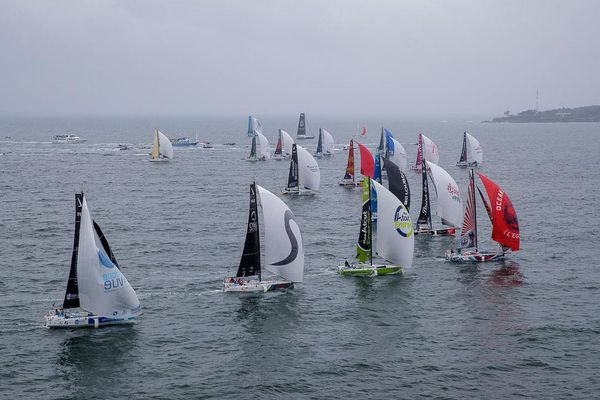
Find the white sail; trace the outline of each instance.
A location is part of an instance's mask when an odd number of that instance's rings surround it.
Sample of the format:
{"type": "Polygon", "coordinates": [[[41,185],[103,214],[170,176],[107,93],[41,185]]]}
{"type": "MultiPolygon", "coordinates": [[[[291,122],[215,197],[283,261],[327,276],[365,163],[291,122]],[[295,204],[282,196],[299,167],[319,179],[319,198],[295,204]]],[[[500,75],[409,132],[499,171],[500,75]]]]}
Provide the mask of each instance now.
{"type": "Polygon", "coordinates": [[[158,134],[160,146],[160,153],[165,157],[171,159],[173,158],[173,148],[171,142],[167,136],[162,133],[163,132],[158,131],[158,134]]]}
{"type": "Polygon", "coordinates": [[[322,150],[324,155],[328,154],[332,156],[334,149],[334,141],[333,137],[329,132],[324,129],[322,129],[323,137],[322,150]]]}
{"type": "Polygon", "coordinates": [[[442,222],[450,226],[459,227],[462,223],[462,202],[458,186],[453,178],[445,170],[434,163],[426,161],[428,167],[433,181],[437,196],[437,215],[442,218],[442,222]]]}
{"type": "Polygon", "coordinates": [[[470,134],[466,133],[467,141],[469,146],[467,153],[467,163],[477,162],[477,164],[481,164],[483,159],[482,150],[481,146],[478,140],[470,134]]]}
{"type": "Polygon", "coordinates": [[[288,157],[291,156],[292,152],[292,146],[294,143],[294,141],[290,134],[288,133],[284,130],[280,129],[280,131],[283,143],[283,155],[288,157]]]}
{"type": "Polygon", "coordinates": [[[248,129],[247,135],[250,137],[254,136],[255,134],[260,133],[262,134],[262,126],[260,122],[254,117],[253,116],[249,116],[248,129]]]}
{"type": "Polygon", "coordinates": [[[304,270],[304,253],[303,249],[302,236],[294,215],[284,202],[272,193],[260,186],[256,185],[259,196],[259,206],[262,208],[264,220],[264,227],[265,269],[276,275],[293,282],[302,282],[304,270]]]}
{"type": "Polygon", "coordinates": [[[423,153],[426,161],[430,161],[436,164],[439,163],[439,153],[437,145],[433,141],[421,133],[422,139],[423,149],[423,153]]]}
{"type": "Polygon", "coordinates": [[[414,238],[413,225],[409,213],[401,202],[396,196],[383,186],[374,180],[370,180],[377,193],[377,198],[376,251],[378,255],[388,261],[403,267],[410,267],[412,264],[414,248],[414,238]]]}
{"type": "Polygon", "coordinates": [[[320,185],[320,170],[316,160],[309,152],[302,147],[297,145],[299,185],[300,188],[307,188],[315,191],[319,191],[320,185]]]}
{"type": "Polygon", "coordinates": [[[257,133],[257,137],[258,141],[257,152],[259,153],[256,155],[260,158],[265,157],[263,158],[268,159],[270,156],[268,139],[261,133],[257,133]]]}
{"type": "Polygon", "coordinates": [[[83,197],[77,265],[77,276],[80,304],[81,308],[98,316],[115,317],[120,317],[139,313],[140,304],[135,292],[125,277],[106,253],[93,227],[92,219],[85,199],[83,197]]]}
{"type": "Polygon", "coordinates": [[[399,142],[393,138],[388,138],[392,140],[394,146],[393,151],[393,155],[390,148],[388,146],[388,155],[390,160],[400,168],[400,170],[407,171],[407,156],[406,151],[400,142],[399,142]]]}

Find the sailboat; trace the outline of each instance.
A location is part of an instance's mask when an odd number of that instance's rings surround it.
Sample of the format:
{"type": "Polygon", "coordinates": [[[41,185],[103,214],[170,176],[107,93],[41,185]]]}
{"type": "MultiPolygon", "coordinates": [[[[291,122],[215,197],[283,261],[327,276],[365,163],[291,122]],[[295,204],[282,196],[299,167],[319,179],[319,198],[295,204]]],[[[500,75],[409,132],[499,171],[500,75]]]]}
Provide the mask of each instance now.
{"type": "Polygon", "coordinates": [[[109,325],[134,323],[141,312],[141,306],[134,290],[122,273],[115,257],[99,225],[92,218],[84,194],[79,192],[75,197],[76,202],[75,231],[70,270],[66,291],[62,307],[51,311],[45,316],[46,328],[63,328],[96,327],[109,325]]]}
{"type": "Polygon", "coordinates": [[[478,140],[471,135],[464,131],[463,137],[463,141],[461,155],[459,160],[456,165],[462,167],[467,167],[478,166],[482,161],[482,149],[480,144],[478,140]]]}
{"type": "Polygon", "coordinates": [[[403,204],[406,209],[410,211],[410,190],[407,178],[398,165],[389,158],[384,158],[384,163],[388,178],[388,188],[403,204]]]}
{"type": "Polygon", "coordinates": [[[292,149],[292,155],[291,159],[287,186],[282,193],[284,195],[314,195],[319,191],[320,183],[320,170],[316,160],[311,156],[309,152],[299,145],[293,144],[292,149]]]}
{"type": "MultiPolygon", "coordinates": [[[[385,128],[386,135],[385,158],[387,158],[393,162],[403,171],[407,169],[407,155],[405,150],[401,143],[394,139],[393,135],[385,128]]],[[[387,169],[387,167],[384,168],[387,169]]]]}
{"type": "Polygon", "coordinates": [[[501,246],[501,252],[481,252],[478,248],[477,218],[475,192],[475,185],[473,169],[471,169],[469,175],[469,187],[461,234],[460,248],[448,250],[445,255],[446,259],[456,262],[479,262],[494,261],[504,259],[507,250],[518,251],[520,243],[519,226],[516,212],[507,194],[494,182],[482,174],[478,174],[484,185],[490,202],[495,208],[490,208],[489,204],[485,199],[481,190],[477,188],[492,224],[492,239],[501,246]]]}
{"type": "Polygon", "coordinates": [[[421,169],[423,186],[421,211],[416,224],[415,234],[438,235],[454,235],[456,232],[456,227],[460,225],[462,218],[462,202],[458,186],[455,181],[445,170],[434,163],[428,161],[424,161],[421,169]],[[427,174],[429,168],[431,176],[437,196],[437,214],[441,219],[441,223],[450,227],[438,229],[433,229],[427,174]]]}
{"type": "Polygon", "coordinates": [[[346,276],[371,276],[395,274],[402,273],[403,269],[409,267],[412,263],[414,247],[413,225],[408,211],[397,197],[382,185],[366,176],[363,182],[363,199],[361,221],[357,249],[356,262],[351,263],[347,261],[342,265],[338,266],[338,274],[346,276]],[[377,194],[378,210],[378,219],[376,227],[376,254],[389,263],[373,263],[373,223],[371,214],[372,210],[372,186],[377,194]]]}
{"type": "Polygon", "coordinates": [[[268,141],[266,137],[262,134],[257,132],[252,138],[250,155],[245,160],[253,162],[257,161],[266,161],[270,156],[268,148],[268,141]]]}
{"type": "Polygon", "coordinates": [[[355,181],[354,160],[354,142],[351,138],[349,145],[349,149],[348,154],[346,171],[343,179],[342,179],[337,183],[342,186],[358,186],[362,184],[362,181],[355,181]]]}
{"type": "Polygon", "coordinates": [[[248,124],[247,137],[253,137],[257,133],[261,133],[262,135],[262,126],[260,122],[254,117],[249,115],[248,124]]]}
{"type": "Polygon", "coordinates": [[[253,182],[250,186],[250,206],[246,237],[242,255],[236,276],[225,278],[223,288],[224,292],[265,292],[280,289],[294,288],[294,283],[303,281],[304,265],[304,253],[301,233],[294,215],[284,202],[269,191],[253,182]],[[261,261],[261,257],[258,208],[261,207],[264,221],[264,267],[261,261]],[[264,280],[263,269],[276,276],[264,280]]]}
{"type": "Polygon", "coordinates": [[[424,160],[430,161],[436,164],[440,163],[439,162],[439,153],[437,145],[430,139],[426,136],[420,133],[419,135],[416,161],[415,165],[411,166],[412,170],[420,171],[424,160]]]}
{"type": "Polygon", "coordinates": [[[314,156],[318,158],[324,157],[330,157],[333,155],[334,147],[334,140],[332,136],[329,132],[324,129],[320,128],[319,131],[319,135],[318,144],[314,156]]]}
{"type": "Polygon", "coordinates": [[[300,113],[298,126],[297,133],[297,140],[314,139],[314,135],[307,135],[306,132],[307,126],[306,128],[305,113],[300,113]]]}
{"type": "Polygon", "coordinates": [[[168,137],[161,132],[157,128],[154,131],[154,138],[149,161],[154,162],[161,162],[168,161],[173,158],[173,149],[172,144],[168,137]]]}
{"type": "Polygon", "coordinates": [[[292,146],[294,142],[293,138],[283,129],[279,129],[278,135],[278,139],[276,147],[274,154],[272,158],[276,160],[289,159],[291,156],[292,150],[292,146]]]}

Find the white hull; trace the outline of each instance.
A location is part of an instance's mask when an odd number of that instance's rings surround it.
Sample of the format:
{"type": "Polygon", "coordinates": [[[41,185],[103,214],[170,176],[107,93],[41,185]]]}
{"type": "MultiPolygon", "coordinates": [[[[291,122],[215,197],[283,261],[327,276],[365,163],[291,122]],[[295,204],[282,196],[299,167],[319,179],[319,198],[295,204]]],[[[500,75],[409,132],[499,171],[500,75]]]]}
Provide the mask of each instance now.
{"type": "Polygon", "coordinates": [[[370,265],[372,264],[357,263],[359,264],[350,264],[338,265],[338,274],[346,276],[359,276],[372,277],[382,275],[389,275],[400,274],[403,272],[402,267],[395,265],[376,264],[370,265]]]}
{"type": "Polygon", "coordinates": [[[452,227],[438,229],[434,229],[425,227],[415,227],[414,232],[415,235],[428,235],[432,236],[449,235],[455,235],[456,231],[456,228],[452,227]]]}
{"type": "Polygon", "coordinates": [[[290,289],[294,287],[294,283],[289,281],[281,281],[269,280],[261,281],[230,278],[226,278],[223,284],[223,292],[257,293],[256,292],[262,293],[275,290],[290,289]]]}
{"type": "Polygon", "coordinates": [[[116,325],[133,324],[137,322],[137,315],[125,318],[119,318],[91,315],[93,314],[85,313],[65,314],[57,315],[52,311],[47,315],[45,317],[45,328],[96,328],[111,325],[116,325]]]}
{"type": "Polygon", "coordinates": [[[282,160],[285,158],[281,155],[276,154],[272,156],[272,159],[275,160],[282,160]]]}
{"type": "Polygon", "coordinates": [[[475,161],[473,162],[458,162],[457,161],[456,166],[463,167],[477,167],[478,165],[479,164],[475,161]]]}
{"type": "Polygon", "coordinates": [[[338,180],[338,184],[342,186],[350,186],[354,187],[363,185],[362,184],[362,181],[356,181],[349,179],[343,179],[339,181],[338,180]]]}
{"type": "Polygon", "coordinates": [[[299,140],[314,139],[315,137],[316,136],[303,135],[297,135],[297,140],[299,140]]]}
{"type": "Polygon", "coordinates": [[[455,250],[454,249],[446,251],[445,256],[446,260],[453,262],[461,263],[472,262],[480,262],[497,261],[502,260],[506,257],[504,253],[492,252],[480,252],[476,250],[466,250],[462,251],[459,249],[455,250]]]}
{"type": "Polygon", "coordinates": [[[155,159],[149,159],[149,162],[167,162],[171,160],[168,158],[157,158],[155,159]]]}
{"type": "Polygon", "coordinates": [[[317,194],[318,192],[308,189],[289,189],[285,188],[281,195],[300,196],[312,196],[317,194]]]}

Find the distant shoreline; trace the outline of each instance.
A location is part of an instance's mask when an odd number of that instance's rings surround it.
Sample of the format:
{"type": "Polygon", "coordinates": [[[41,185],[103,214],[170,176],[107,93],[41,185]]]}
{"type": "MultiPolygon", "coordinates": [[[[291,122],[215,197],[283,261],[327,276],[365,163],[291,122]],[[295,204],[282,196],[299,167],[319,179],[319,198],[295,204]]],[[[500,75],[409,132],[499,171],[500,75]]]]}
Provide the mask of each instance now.
{"type": "Polygon", "coordinates": [[[592,105],[575,108],[562,108],[543,111],[529,110],[523,111],[516,115],[511,115],[507,110],[504,117],[498,117],[494,118],[490,121],[481,121],[485,123],[500,123],[504,122],[509,123],[554,123],[577,122],[600,122],[600,105],[592,105]]]}

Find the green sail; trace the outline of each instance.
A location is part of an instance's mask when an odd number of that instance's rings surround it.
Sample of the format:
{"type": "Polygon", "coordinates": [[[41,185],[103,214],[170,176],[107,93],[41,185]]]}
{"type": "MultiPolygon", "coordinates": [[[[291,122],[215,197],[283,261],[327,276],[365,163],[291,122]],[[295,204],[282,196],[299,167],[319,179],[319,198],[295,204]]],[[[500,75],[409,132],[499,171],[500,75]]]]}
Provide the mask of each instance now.
{"type": "Polygon", "coordinates": [[[370,181],[368,176],[365,176],[363,182],[363,202],[361,216],[361,222],[359,236],[357,244],[357,252],[356,259],[360,262],[364,263],[371,260],[372,248],[371,250],[372,242],[371,208],[370,193],[370,181]]]}

